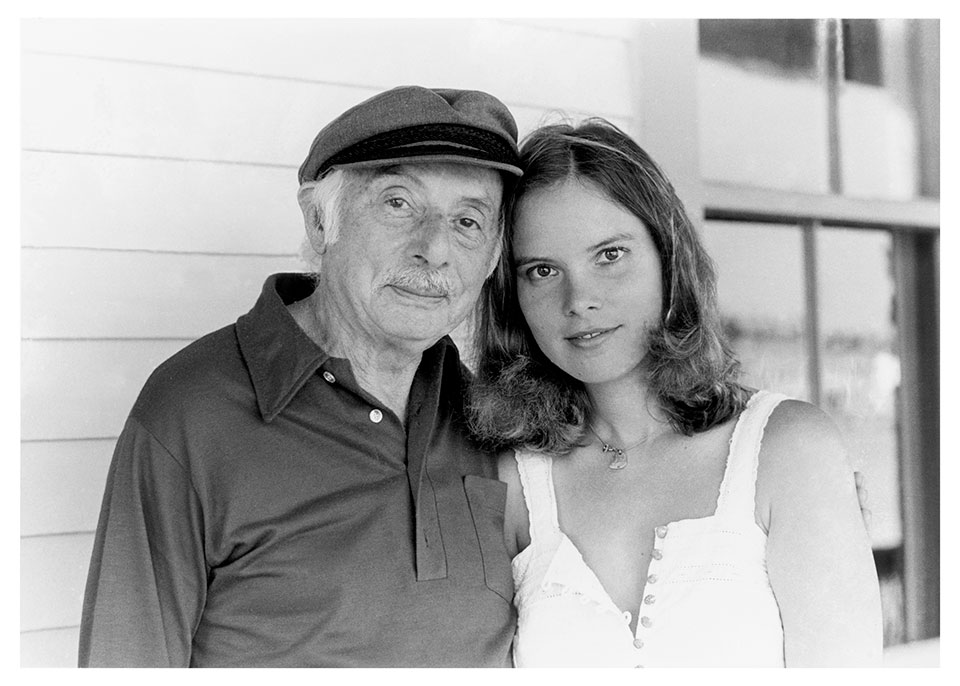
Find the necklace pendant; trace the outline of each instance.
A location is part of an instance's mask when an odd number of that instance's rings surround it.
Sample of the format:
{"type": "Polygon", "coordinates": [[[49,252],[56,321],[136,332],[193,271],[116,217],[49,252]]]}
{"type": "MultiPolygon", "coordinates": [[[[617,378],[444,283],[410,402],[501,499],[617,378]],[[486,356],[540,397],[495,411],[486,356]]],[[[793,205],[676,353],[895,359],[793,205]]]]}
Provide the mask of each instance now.
{"type": "Polygon", "coordinates": [[[620,470],[626,467],[628,462],[628,458],[623,450],[616,449],[613,452],[617,453],[611,460],[608,466],[609,469],[614,470],[620,470]]]}

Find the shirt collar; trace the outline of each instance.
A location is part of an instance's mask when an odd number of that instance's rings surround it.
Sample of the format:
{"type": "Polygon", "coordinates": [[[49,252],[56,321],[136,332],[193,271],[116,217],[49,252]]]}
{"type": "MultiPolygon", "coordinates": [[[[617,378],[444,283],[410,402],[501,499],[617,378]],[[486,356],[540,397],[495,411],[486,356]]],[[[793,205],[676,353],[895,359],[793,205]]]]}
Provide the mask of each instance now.
{"type": "MultiPolygon", "coordinates": [[[[239,347],[249,372],[256,396],[259,410],[264,421],[270,422],[282,411],[303,386],[331,356],[321,348],[301,329],[287,309],[287,305],[307,297],[314,291],[315,283],[310,274],[282,273],[269,276],[254,307],[237,321],[236,328],[239,347]]],[[[459,356],[455,346],[449,337],[444,337],[424,354],[418,376],[423,374],[428,387],[439,383],[443,368],[449,364],[459,368],[459,356]]]]}

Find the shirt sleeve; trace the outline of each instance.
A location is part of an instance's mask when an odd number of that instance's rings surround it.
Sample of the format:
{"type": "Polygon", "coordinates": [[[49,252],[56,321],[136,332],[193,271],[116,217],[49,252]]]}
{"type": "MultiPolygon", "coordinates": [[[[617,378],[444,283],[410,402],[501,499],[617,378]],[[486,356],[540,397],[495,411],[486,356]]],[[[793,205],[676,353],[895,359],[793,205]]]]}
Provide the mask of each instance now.
{"type": "Polygon", "coordinates": [[[204,555],[203,519],[200,501],[183,466],[137,419],[130,417],[119,439],[109,471],[86,585],[80,630],[79,659],[80,667],[184,667],[190,664],[192,637],[205,603],[207,573],[204,555]]]}

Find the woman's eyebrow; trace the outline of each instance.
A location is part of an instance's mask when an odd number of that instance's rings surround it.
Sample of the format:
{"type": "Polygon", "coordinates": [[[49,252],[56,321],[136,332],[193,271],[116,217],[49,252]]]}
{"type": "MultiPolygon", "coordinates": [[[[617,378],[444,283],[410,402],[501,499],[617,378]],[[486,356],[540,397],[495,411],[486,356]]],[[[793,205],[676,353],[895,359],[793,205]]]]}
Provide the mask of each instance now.
{"type": "Polygon", "coordinates": [[[519,268],[528,264],[538,262],[543,262],[548,261],[548,258],[535,256],[517,257],[515,255],[514,259],[515,267],[519,268]]]}
{"type": "Polygon", "coordinates": [[[623,232],[607,238],[587,248],[587,252],[592,252],[600,249],[612,243],[631,241],[636,237],[629,233],[623,232]]]}

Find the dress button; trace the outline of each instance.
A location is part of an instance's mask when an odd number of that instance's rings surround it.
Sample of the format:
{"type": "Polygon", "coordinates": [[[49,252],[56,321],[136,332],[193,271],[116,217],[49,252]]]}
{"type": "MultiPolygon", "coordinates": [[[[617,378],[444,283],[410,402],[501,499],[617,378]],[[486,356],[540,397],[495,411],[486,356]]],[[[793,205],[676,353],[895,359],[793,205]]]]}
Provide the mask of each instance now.
{"type": "Polygon", "coordinates": [[[649,595],[645,596],[643,600],[644,604],[650,605],[654,604],[656,599],[654,595],[650,594],[652,595],[649,595]]]}
{"type": "Polygon", "coordinates": [[[335,377],[332,373],[328,371],[324,371],[322,375],[325,380],[330,383],[334,383],[336,381],[335,377]]]}
{"type": "Polygon", "coordinates": [[[664,538],[667,534],[668,529],[667,526],[658,526],[655,531],[656,531],[656,536],[660,538],[664,538]]]}
{"type": "Polygon", "coordinates": [[[381,410],[377,409],[372,409],[369,414],[369,419],[374,423],[380,423],[383,418],[383,414],[381,410]]]}
{"type": "Polygon", "coordinates": [[[640,649],[643,647],[644,643],[641,639],[637,638],[633,641],[634,648],[640,649]]]}
{"type": "Polygon", "coordinates": [[[653,624],[653,620],[647,616],[643,616],[640,620],[641,625],[646,628],[650,628],[653,624]]]}
{"type": "Polygon", "coordinates": [[[650,574],[647,578],[647,583],[653,584],[657,582],[658,578],[655,574],[650,574]]]}
{"type": "Polygon", "coordinates": [[[662,551],[656,548],[652,550],[652,555],[653,559],[658,560],[662,559],[662,551]]]}

